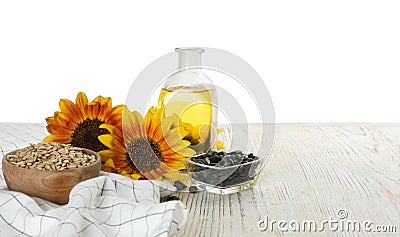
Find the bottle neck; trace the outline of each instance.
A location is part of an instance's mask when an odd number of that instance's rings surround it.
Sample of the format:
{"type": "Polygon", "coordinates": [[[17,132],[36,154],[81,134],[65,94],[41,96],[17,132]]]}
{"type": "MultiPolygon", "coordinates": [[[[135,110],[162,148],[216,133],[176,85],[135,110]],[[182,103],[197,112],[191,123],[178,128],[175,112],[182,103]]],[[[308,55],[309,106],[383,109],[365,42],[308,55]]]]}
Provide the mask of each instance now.
{"type": "Polygon", "coordinates": [[[204,51],[203,49],[197,48],[179,48],[175,50],[178,54],[178,70],[179,70],[190,67],[196,67],[201,66],[201,56],[204,51]]]}

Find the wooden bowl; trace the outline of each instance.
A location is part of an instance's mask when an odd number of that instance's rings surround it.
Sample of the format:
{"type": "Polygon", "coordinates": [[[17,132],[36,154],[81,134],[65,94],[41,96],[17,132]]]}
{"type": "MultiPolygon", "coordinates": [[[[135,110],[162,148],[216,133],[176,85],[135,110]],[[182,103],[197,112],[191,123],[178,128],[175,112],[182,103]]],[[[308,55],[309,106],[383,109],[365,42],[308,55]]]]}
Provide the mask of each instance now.
{"type": "Polygon", "coordinates": [[[5,157],[16,153],[16,151],[11,152],[4,156],[2,162],[2,167],[4,178],[10,190],[15,191],[22,192],[28,195],[42,198],[58,204],[64,204],[68,203],[71,189],[77,184],[81,182],[98,176],[101,169],[101,158],[99,154],[87,149],[83,149],[83,152],[89,155],[93,155],[96,157],[96,161],[92,165],[65,170],[41,170],[22,168],[8,162],[5,157]]]}

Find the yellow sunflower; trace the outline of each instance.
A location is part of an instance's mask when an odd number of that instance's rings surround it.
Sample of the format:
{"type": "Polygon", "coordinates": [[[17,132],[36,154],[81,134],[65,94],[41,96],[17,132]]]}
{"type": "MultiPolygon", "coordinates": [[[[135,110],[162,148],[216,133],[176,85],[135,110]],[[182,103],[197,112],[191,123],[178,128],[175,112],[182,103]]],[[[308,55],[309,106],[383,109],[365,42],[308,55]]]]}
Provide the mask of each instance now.
{"type": "MultiPolygon", "coordinates": [[[[210,135],[211,125],[206,124],[204,125],[200,125],[194,126],[191,124],[180,121],[179,123],[180,133],[185,135],[183,139],[189,141],[191,147],[196,147],[197,145],[200,149],[200,152],[206,152],[203,148],[205,143],[210,135]]],[[[216,148],[217,150],[221,150],[225,148],[225,146],[223,142],[218,140],[216,142],[216,148]]],[[[222,133],[224,132],[224,130],[218,128],[217,131],[217,136],[222,133]]],[[[176,123],[172,126],[177,127],[176,123]]]]}
{"type": "Polygon", "coordinates": [[[131,112],[125,106],[123,114],[123,127],[122,131],[115,127],[105,124],[100,125],[100,128],[104,128],[108,130],[109,134],[99,136],[99,140],[110,149],[99,152],[105,165],[104,168],[105,171],[117,173],[137,179],[160,179],[163,177],[171,177],[177,174],[177,170],[186,168],[183,162],[184,158],[194,155],[196,152],[189,148],[190,142],[186,141],[182,139],[186,134],[179,133],[179,127],[173,128],[172,124],[180,118],[176,116],[163,117],[163,109],[159,109],[151,107],[144,118],[136,111],[131,112]]]}
{"type": "Polygon", "coordinates": [[[99,141],[98,136],[109,133],[107,129],[98,127],[103,124],[108,124],[120,128],[122,127],[122,117],[123,105],[112,107],[112,101],[110,97],[105,98],[101,96],[96,97],[93,101],[89,103],[86,94],[81,92],[77,95],[75,104],[71,101],[67,99],[61,99],[59,103],[60,111],[56,111],[53,117],[46,118],[48,132],[51,134],[43,139],[44,142],[70,143],[74,146],[86,148],[97,152],[108,148],[99,141]]]}

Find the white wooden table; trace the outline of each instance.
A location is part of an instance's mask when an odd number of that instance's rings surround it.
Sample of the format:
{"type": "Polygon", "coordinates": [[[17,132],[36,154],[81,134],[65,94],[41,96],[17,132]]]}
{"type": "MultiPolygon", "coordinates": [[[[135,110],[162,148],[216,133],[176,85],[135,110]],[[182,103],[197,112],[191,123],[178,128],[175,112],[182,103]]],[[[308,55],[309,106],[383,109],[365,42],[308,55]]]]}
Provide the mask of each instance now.
{"type": "MultiPolygon", "coordinates": [[[[179,236],[282,236],[286,235],[323,236],[400,236],[400,125],[350,124],[346,125],[330,124],[285,124],[277,126],[276,141],[269,162],[263,171],[258,183],[253,189],[230,195],[220,195],[207,193],[187,194],[182,193],[178,195],[188,208],[189,216],[185,228],[180,231],[179,236]],[[323,221],[330,218],[347,223],[348,221],[371,222],[371,232],[362,229],[358,232],[348,229],[333,231],[325,224],[324,231],[311,232],[307,230],[291,231],[289,223],[296,229],[296,221],[300,226],[306,221],[314,222],[320,229],[323,221]],[[287,232],[279,230],[277,223],[271,231],[271,222],[266,231],[260,231],[257,226],[259,221],[266,218],[270,221],[286,221],[287,232]],[[389,229],[397,233],[384,233],[372,232],[378,228],[389,229]],[[346,217],[340,220],[341,215],[346,217]]],[[[4,124],[0,125],[0,143],[4,153],[31,142],[38,142],[46,133],[44,125],[34,124],[4,124]]]]}
{"type": "Polygon", "coordinates": [[[275,144],[269,162],[262,172],[259,182],[253,189],[230,195],[221,196],[216,194],[200,193],[193,195],[181,194],[180,197],[189,209],[189,217],[186,227],[180,232],[179,236],[281,236],[285,235],[328,236],[400,236],[400,125],[373,125],[369,124],[361,125],[355,124],[347,125],[305,124],[285,124],[277,126],[275,144]],[[368,220],[372,222],[371,230],[378,225],[396,225],[397,233],[358,232],[348,231],[331,231],[327,226],[323,232],[296,231],[281,232],[275,227],[274,231],[267,230],[263,232],[257,228],[258,222],[267,215],[269,219],[277,220],[284,220],[288,223],[294,220],[301,224],[305,220],[313,220],[319,224],[326,219],[333,218],[339,220],[338,213],[342,215],[347,213],[347,218],[342,219],[346,224],[348,220],[357,220],[361,222],[368,220]]]}

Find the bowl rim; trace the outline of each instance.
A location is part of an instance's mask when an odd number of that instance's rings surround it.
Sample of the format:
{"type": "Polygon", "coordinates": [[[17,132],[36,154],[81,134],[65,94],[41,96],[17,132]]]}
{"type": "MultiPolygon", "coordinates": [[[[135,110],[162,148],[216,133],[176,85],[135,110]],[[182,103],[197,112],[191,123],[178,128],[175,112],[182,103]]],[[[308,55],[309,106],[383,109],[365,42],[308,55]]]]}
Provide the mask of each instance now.
{"type": "Polygon", "coordinates": [[[70,172],[76,170],[83,170],[87,168],[91,167],[100,163],[100,172],[101,170],[101,156],[96,152],[85,148],[79,147],[76,148],[81,148],[84,153],[88,154],[92,153],[91,154],[95,155],[96,159],[97,160],[93,163],[87,166],[80,167],[71,169],[59,170],[43,170],[31,169],[20,167],[9,162],[5,157],[20,150],[26,149],[24,148],[17,149],[10,152],[9,152],[3,156],[2,161],[3,165],[5,162],[6,164],[12,166],[10,167],[26,170],[29,172],[52,172],[57,173],[70,172]]]}
{"type": "Polygon", "coordinates": [[[208,153],[201,153],[203,154],[198,154],[194,156],[193,156],[183,159],[187,169],[187,163],[188,163],[206,168],[220,170],[236,168],[247,165],[252,165],[257,162],[262,163],[261,161],[263,161],[263,158],[256,156],[259,158],[257,159],[243,164],[239,164],[226,167],[218,167],[210,165],[197,163],[197,162],[192,161],[191,158],[195,158],[202,155],[206,154],[208,153]]]}

